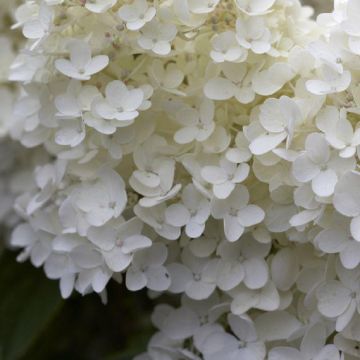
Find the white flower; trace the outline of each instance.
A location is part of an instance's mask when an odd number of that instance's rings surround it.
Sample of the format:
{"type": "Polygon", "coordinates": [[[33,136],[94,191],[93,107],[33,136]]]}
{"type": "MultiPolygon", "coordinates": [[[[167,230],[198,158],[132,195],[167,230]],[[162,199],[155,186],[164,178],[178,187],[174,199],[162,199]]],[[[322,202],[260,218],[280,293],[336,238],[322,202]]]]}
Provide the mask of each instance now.
{"type": "Polygon", "coordinates": [[[132,172],[129,182],[132,188],[137,192],[146,197],[140,200],[140,205],[148,207],[154,206],[164,201],[168,198],[174,197],[180,189],[181,185],[173,187],[174,174],[175,170],[175,161],[171,158],[165,155],[169,150],[166,140],[157,135],[147,139],[145,143],[138,147],[134,152],[134,162],[137,167],[135,171],[132,172]]]}
{"type": "Polygon", "coordinates": [[[183,204],[173,204],[168,207],[165,214],[168,223],[175,225],[181,223],[185,226],[185,233],[191,238],[199,238],[204,231],[206,222],[210,215],[210,202],[197,191],[194,185],[190,184],[183,189],[181,197],[183,204]],[[182,217],[178,212],[179,209],[183,214],[182,217]]]}
{"type": "Polygon", "coordinates": [[[11,245],[15,247],[19,247],[23,248],[22,252],[18,255],[17,260],[20,261],[24,261],[30,257],[32,263],[36,266],[41,266],[46,260],[51,253],[51,244],[47,236],[45,236],[40,232],[36,232],[34,228],[29,224],[23,223],[20,224],[13,230],[10,241],[11,245]]]}
{"type": "Polygon", "coordinates": [[[219,229],[218,222],[210,219],[206,223],[206,227],[203,234],[199,237],[191,240],[188,245],[191,253],[198,257],[207,257],[214,253],[216,249],[218,244],[224,237],[222,228],[219,229]]]}
{"type": "Polygon", "coordinates": [[[160,243],[154,243],[150,248],[138,251],[135,254],[131,265],[126,272],[126,285],[129,290],[136,291],[146,287],[149,289],[156,291],[165,291],[170,285],[170,276],[167,270],[163,265],[167,257],[167,250],[166,246],[160,243]]]}
{"type": "Polygon", "coordinates": [[[53,164],[47,164],[43,166],[35,168],[35,180],[37,185],[40,190],[36,195],[32,197],[27,205],[26,211],[28,215],[32,214],[41,207],[49,200],[56,190],[58,186],[60,186],[66,171],[66,162],[61,160],[60,160],[53,164]]]}
{"type": "Polygon", "coordinates": [[[342,214],[348,217],[352,217],[350,225],[350,231],[352,236],[356,241],[360,241],[360,205],[359,198],[360,174],[356,172],[348,172],[341,178],[336,187],[333,202],[335,208],[342,214]]]}
{"type": "Polygon", "coordinates": [[[312,189],[316,195],[324,197],[331,196],[334,192],[335,187],[338,181],[338,174],[347,170],[350,170],[354,167],[353,158],[341,160],[336,156],[338,155],[331,154],[330,148],[323,135],[319,133],[312,133],[306,138],[305,147],[305,152],[297,157],[293,163],[293,176],[299,181],[305,183],[311,181],[312,189]]]}
{"type": "Polygon", "coordinates": [[[256,155],[261,155],[267,153],[275,148],[286,139],[286,147],[288,148],[292,141],[296,128],[300,123],[302,119],[302,114],[300,109],[295,100],[289,98],[283,95],[280,99],[267,99],[260,107],[259,119],[261,126],[265,129],[266,134],[258,136],[250,143],[249,147],[252,153],[256,155]]]}
{"type": "Polygon", "coordinates": [[[231,62],[241,62],[246,60],[247,56],[247,51],[241,48],[237,43],[235,33],[231,31],[226,31],[215,36],[212,40],[212,45],[213,49],[210,53],[211,58],[217,63],[221,63],[226,61],[231,62]]]}
{"type": "Polygon", "coordinates": [[[286,291],[290,289],[295,283],[299,274],[299,262],[297,258],[297,253],[292,249],[288,248],[284,248],[277,252],[272,259],[271,266],[271,277],[274,283],[278,289],[282,291],[286,291]]]}
{"type": "Polygon", "coordinates": [[[126,27],[130,30],[138,30],[142,28],[145,24],[151,21],[154,17],[156,13],[156,9],[153,7],[149,7],[146,0],[135,0],[132,4],[124,5],[119,9],[117,13],[118,17],[126,23],[126,27]]]}
{"type": "Polygon", "coordinates": [[[250,198],[249,193],[246,187],[242,185],[237,185],[234,191],[232,192],[232,196],[224,200],[213,199],[211,213],[215,219],[223,219],[224,223],[224,229],[226,238],[231,242],[233,242],[239,239],[243,233],[246,227],[250,227],[259,223],[264,219],[265,215],[264,211],[259,207],[255,205],[248,205],[249,199],[250,198]]]}
{"type": "Polygon", "coordinates": [[[14,13],[14,19],[16,22],[12,25],[11,29],[15,29],[25,25],[28,21],[31,23],[33,19],[34,21],[39,14],[39,12],[40,8],[38,4],[30,2],[26,2],[17,7],[14,13]]]}
{"type": "Polygon", "coordinates": [[[205,98],[199,105],[199,109],[195,109],[189,106],[185,106],[178,111],[175,115],[175,119],[179,124],[183,126],[181,129],[176,131],[174,135],[174,139],[177,143],[182,144],[186,144],[195,140],[200,142],[204,141],[209,138],[215,129],[214,114],[214,105],[212,101],[205,98]]]}
{"type": "Polygon", "coordinates": [[[237,166],[236,164],[229,162],[226,158],[222,158],[219,162],[220,166],[216,166],[212,165],[203,167],[201,171],[201,175],[205,181],[209,182],[213,187],[213,192],[215,196],[219,199],[225,199],[229,197],[235,188],[236,184],[243,182],[248,176],[250,169],[249,165],[245,163],[242,163],[237,166]]]}
{"type": "Polygon", "coordinates": [[[98,178],[93,182],[86,182],[74,188],[68,197],[61,205],[59,212],[61,220],[66,232],[73,233],[77,231],[84,236],[90,226],[98,227],[103,225],[111,219],[119,217],[126,206],[127,198],[124,181],[114,170],[107,168],[99,170],[98,178]]]}
{"type": "Polygon", "coordinates": [[[154,312],[152,316],[152,321],[156,327],[160,329],[163,334],[167,337],[173,340],[184,340],[189,337],[193,336],[196,331],[200,326],[200,320],[195,311],[187,306],[183,306],[177,309],[173,309],[172,307],[165,305],[160,305],[156,307],[154,312]]]}
{"type": "Polygon", "coordinates": [[[268,266],[264,259],[270,249],[269,244],[261,244],[255,241],[254,238],[246,234],[240,241],[233,243],[226,241],[221,242],[217,249],[217,254],[221,257],[217,262],[216,283],[221,290],[226,291],[233,289],[241,283],[245,284],[248,289],[258,289],[263,287],[269,279],[269,271],[268,266]]]}
{"type": "Polygon", "coordinates": [[[237,18],[236,25],[236,39],[239,44],[243,47],[252,51],[257,54],[261,54],[265,53],[269,51],[271,47],[270,41],[271,39],[271,35],[270,31],[266,27],[263,18],[259,17],[251,17],[245,21],[237,18]]]}
{"type": "Polygon", "coordinates": [[[115,5],[117,1],[115,0],[91,0],[85,2],[85,7],[90,11],[96,13],[104,13],[115,5]]]}
{"type": "Polygon", "coordinates": [[[192,299],[197,300],[207,299],[214,291],[216,287],[215,274],[216,269],[210,259],[206,258],[201,258],[195,257],[186,247],[181,255],[181,263],[174,263],[166,265],[171,277],[171,284],[168,291],[175,293],[181,293],[183,292],[192,299]]]}
{"type": "Polygon", "coordinates": [[[243,285],[238,286],[232,296],[235,297],[234,298],[231,304],[231,312],[237,315],[241,315],[245,313],[252,308],[259,309],[267,312],[271,312],[277,310],[280,305],[280,298],[279,293],[276,288],[274,284],[270,280],[263,288],[255,290],[251,290],[247,288],[243,285]]]}
{"type": "Polygon", "coordinates": [[[46,276],[59,281],[61,294],[65,299],[75,290],[84,295],[94,291],[106,302],[106,287],[111,278],[133,290],[147,289],[152,299],[167,291],[178,296],[179,308],[163,305],[156,309],[152,319],[158,331],[151,339],[146,353],[136,358],[140,360],[351,360],[360,357],[360,173],[358,169],[360,154],[359,120],[360,108],[360,9],[359,0],[334,0],[334,12],[313,19],[311,9],[298,0],[183,0],[161,1],[133,0],[26,0],[16,10],[17,2],[0,0],[1,55],[0,66],[0,228],[12,234],[9,245],[19,249],[18,261],[30,260],[35,267],[43,266],[46,276]],[[17,32],[8,32],[8,21],[14,13],[14,28],[23,28],[23,42],[17,32]],[[7,78],[17,83],[9,85],[7,78]]]}
{"type": "Polygon", "coordinates": [[[351,320],[360,304],[359,270],[358,268],[353,270],[348,270],[339,265],[337,267],[337,274],[340,280],[329,280],[319,286],[316,292],[317,306],[320,313],[327,317],[336,319],[336,331],[342,331],[351,320]]]}
{"type": "Polygon", "coordinates": [[[340,360],[343,358],[340,354],[338,349],[333,345],[327,345],[322,347],[319,353],[314,356],[310,358],[305,354],[294,348],[288,347],[276,347],[272,349],[269,353],[268,360],[285,360],[289,359],[296,360],[340,360]]]}
{"type": "Polygon", "coordinates": [[[79,40],[73,40],[68,44],[68,48],[70,52],[70,60],[64,59],[57,59],[55,62],[55,66],[57,70],[68,77],[80,80],[89,80],[93,74],[96,74],[108,66],[109,60],[108,56],[104,55],[91,56],[91,47],[85,41],[79,40]]]}
{"type": "Polygon", "coordinates": [[[235,147],[232,147],[227,150],[225,156],[230,162],[236,163],[240,163],[249,161],[251,159],[252,155],[249,149],[249,143],[245,136],[243,132],[238,132],[238,133],[235,138],[235,147]]]}
{"type": "Polygon", "coordinates": [[[181,223],[174,226],[174,225],[169,224],[166,219],[166,207],[163,203],[150,208],[142,207],[138,205],[135,206],[134,209],[135,214],[144,222],[150,226],[161,236],[169,240],[175,240],[179,238],[181,233],[181,228],[184,224],[184,220],[186,220],[188,215],[186,211],[180,211],[185,218],[178,220],[181,223]]]}
{"type": "Polygon", "coordinates": [[[265,344],[257,339],[257,334],[253,322],[249,316],[243,315],[238,316],[231,314],[229,314],[227,319],[233,334],[226,333],[224,330],[220,330],[212,332],[205,339],[202,344],[203,351],[205,355],[205,360],[228,359],[244,359],[265,360],[266,352],[265,344]]]}
{"type": "Polygon", "coordinates": [[[270,9],[275,2],[275,0],[236,0],[236,4],[238,8],[247,14],[252,16],[255,15],[260,15],[265,13],[270,10],[270,9]]]}
{"type": "Polygon", "coordinates": [[[78,146],[85,138],[86,134],[85,130],[85,126],[82,119],[75,119],[71,120],[66,120],[62,121],[58,129],[55,134],[55,140],[56,144],[61,145],[67,146],[74,147],[78,146]]]}
{"type": "Polygon", "coordinates": [[[155,59],[149,67],[149,75],[153,80],[156,86],[160,87],[165,90],[177,94],[183,94],[175,90],[182,84],[184,77],[184,73],[173,63],[169,63],[165,66],[161,60],[155,59]]]}
{"type": "Polygon", "coordinates": [[[359,265],[360,261],[360,242],[355,240],[350,234],[350,230],[349,223],[343,220],[345,219],[340,219],[340,222],[335,220],[333,225],[323,230],[315,237],[314,242],[323,251],[330,254],[333,253],[339,253],[339,257],[342,264],[345,268],[350,269],[354,269],[359,265]]]}
{"type": "Polygon", "coordinates": [[[296,75],[293,70],[289,64],[277,62],[272,65],[267,69],[258,72],[254,74],[252,81],[253,90],[258,94],[264,96],[268,96],[273,94],[278,91],[289,81],[296,75]]]}
{"type": "Polygon", "coordinates": [[[144,25],[141,30],[141,34],[137,41],[140,47],[145,50],[150,50],[159,55],[166,55],[170,53],[171,49],[171,41],[176,37],[177,29],[175,25],[168,23],[164,24],[159,22],[155,20],[152,21],[144,25]]]}
{"type": "Polygon", "coordinates": [[[101,95],[98,89],[94,86],[88,85],[82,86],[80,81],[71,80],[68,84],[66,92],[59,95],[55,98],[54,102],[55,106],[58,111],[57,116],[61,118],[70,119],[76,117],[80,117],[83,111],[89,111],[91,108],[91,104],[93,100],[97,97],[101,95]]]}
{"type": "Polygon", "coordinates": [[[153,131],[154,123],[148,119],[143,120],[145,121],[137,121],[132,125],[119,129],[114,133],[109,136],[107,135],[101,137],[101,143],[103,147],[107,150],[112,158],[117,160],[121,159],[123,155],[129,154],[133,152],[153,131]]]}
{"type": "Polygon", "coordinates": [[[308,48],[310,53],[321,63],[325,63],[327,65],[332,68],[340,74],[344,71],[342,55],[343,55],[343,52],[335,46],[328,43],[320,40],[321,41],[316,41],[309,44],[308,48]]]}
{"type": "Polygon", "coordinates": [[[351,72],[347,71],[340,73],[335,70],[330,66],[325,63],[320,69],[321,78],[314,80],[308,80],[306,83],[306,87],[309,92],[316,95],[323,95],[341,92],[347,89],[351,82],[351,72]]]}
{"type": "Polygon", "coordinates": [[[325,133],[325,137],[329,144],[334,148],[340,150],[339,155],[340,157],[347,158],[352,157],[356,151],[356,147],[360,145],[360,127],[354,131],[351,122],[346,117],[346,111],[339,111],[334,107],[325,107],[318,116],[316,123],[319,129],[325,133]]]}
{"type": "Polygon", "coordinates": [[[248,66],[244,63],[237,64],[235,63],[225,63],[221,68],[226,78],[217,76],[211,79],[205,84],[204,91],[205,96],[213,100],[227,100],[234,97],[242,104],[247,104],[253,101],[255,97],[255,94],[252,87],[252,78],[248,66]]]}
{"type": "Polygon", "coordinates": [[[96,114],[105,119],[110,120],[117,120],[118,126],[127,126],[132,123],[135,118],[139,115],[139,112],[137,111],[143,102],[144,98],[144,92],[140,89],[128,89],[126,85],[122,81],[114,80],[107,84],[105,91],[105,99],[100,98],[96,99],[93,105],[96,114]]]}
{"type": "MultiPolygon", "coordinates": [[[[283,310],[278,310],[272,311],[265,312],[256,317],[255,321],[255,326],[260,340],[270,342],[282,340],[291,340],[293,335],[296,339],[297,332],[302,331],[301,324],[299,320],[294,315],[287,311],[283,310]]],[[[318,332],[322,335],[322,333],[318,328],[318,332]]],[[[322,340],[322,337],[319,338],[322,340]]]]}
{"type": "Polygon", "coordinates": [[[90,228],[87,235],[90,241],[99,248],[99,250],[103,256],[106,264],[112,271],[117,272],[122,271],[128,267],[133,259],[134,253],[142,249],[150,247],[152,244],[151,240],[147,237],[141,234],[143,223],[137,218],[135,217],[120,224],[113,228],[109,226],[99,227],[94,227],[90,228]]]}
{"type": "MultiPolygon", "coordinates": [[[[29,39],[36,40],[40,40],[49,35],[51,28],[53,25],[54,16],[54,12],[51,7],[47,6],[43,3],[39,8],[39,12],[37,18],[33,20],[26,21],[23,27],[23,35],[29,39]]],[[[39,43],[35,41],[35,44],[31,46],[34,48],[39,43]]]]}
{"type": "Polygon", "coordinates": [[[216,6],[219,4],[220,0],[197,0],[193,1],[189,1],[189,10],[195,14],[204,14],[213,12],[216,6]]]}

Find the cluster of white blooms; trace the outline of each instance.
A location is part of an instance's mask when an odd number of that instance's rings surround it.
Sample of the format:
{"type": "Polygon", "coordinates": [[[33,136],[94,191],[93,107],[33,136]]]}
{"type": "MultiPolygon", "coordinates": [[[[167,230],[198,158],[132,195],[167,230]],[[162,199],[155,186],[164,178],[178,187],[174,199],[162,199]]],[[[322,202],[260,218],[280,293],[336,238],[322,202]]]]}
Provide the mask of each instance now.
{"type": "Polygon", "coordinates": [[[13,210],[13,204],[16,196],[27,190],[27,181],[23,181],[24,176],[28,176],[30,179],[34,164],[44,161],[49,161],[49,157],[46,152],[39,150],[30,151],[23,148],[18,144],[11,140],[8,135],[13,116],[12,112],[12,108],[18,94],[17,87],[10,83],[8,79],[10,67],[15,57],[16,47],[22,43],[22,39],[19,32],[11,31],[10,27],[13,20],[13,15],[17,5],[17,1],[0,0],[0,229],[1,233],[0,240],[0,254],[8,238],[8,233],[16,224],[19,219],[15,214],[13,210]]]}
{"type": "Polygon", "coordinates": [[[20,28],[27,41],[11,65],[9,79],[22,86],[10,127],[11,137],[32,151],[43,152],[32,165],[32,176],[22,176],[22,191],[15,201],[15,209],[23,221],[13,230],[11,245],[20,248],[19,261],[30,259],[36,268],[43,266],[47,277],[60,280],[61,295],[66,299],[74,289],[84,295],[94,291],[106,299],[106,286],[111,278],[124,283],[131,292],[146,288],[154,296],[164,292],[181,296],[181,307],[158,306],[152,320],[158,331],[151,339],[147,353],[137,357],[143,360],[360,360],[360,134],[360,0],[335,0],[334,12],[311,19],[312,10],[296,0],[26,0],[15,11],[14,28],[20,28]]]}

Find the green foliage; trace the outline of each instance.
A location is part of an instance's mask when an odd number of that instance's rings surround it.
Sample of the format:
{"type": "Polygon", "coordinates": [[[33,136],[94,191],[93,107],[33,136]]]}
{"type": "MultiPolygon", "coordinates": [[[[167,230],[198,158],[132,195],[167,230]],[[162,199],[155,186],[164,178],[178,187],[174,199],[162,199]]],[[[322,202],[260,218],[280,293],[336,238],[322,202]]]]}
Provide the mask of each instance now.
{"type": "Polygon", "coordinates": [[[20,264],[16,262],[14,252],[5,252],[0,258],[0,360],[93,360],[129,360],[146,349],[146,345],[154,330],[150,323],[150,313],[153,305],[144,292],[131,293],[117,283],[111,282],[108,287],[108,304],[102,305],[99,295],[93,294],[82,297],[76,294],[66,301],[61,300],[57,281],[48,280],[41,269],[36,269],[29,263],[20,264]]]}
{"type": "Polygon", "coordinates": [[[14,360],[22,358],[34,342],[35,342],[45,329],[47,325],[61,307],[63,302],[60,297],[57,283],[47,280],[41,272],[35,269],[29,264],[17,264],[12,253],[4,253],[0,260],[0,360],[14,360]]]}

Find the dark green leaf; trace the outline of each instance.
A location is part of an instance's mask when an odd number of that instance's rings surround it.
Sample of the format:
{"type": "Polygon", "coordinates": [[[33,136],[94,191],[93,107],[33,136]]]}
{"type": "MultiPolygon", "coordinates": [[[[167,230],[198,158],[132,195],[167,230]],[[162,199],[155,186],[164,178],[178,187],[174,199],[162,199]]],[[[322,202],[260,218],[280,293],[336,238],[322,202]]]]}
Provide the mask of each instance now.
{"type": "Polygon", "coordinates": [[[5,252],[0,259],[0,360],[14,360],[19,359],[24,356],[30,347],[42,333],[48,324],[59,309],[62,303],[57,282],[48,280],[41,270],[33,268],[32,264],[17,264],[12,253],[5,252]]]}

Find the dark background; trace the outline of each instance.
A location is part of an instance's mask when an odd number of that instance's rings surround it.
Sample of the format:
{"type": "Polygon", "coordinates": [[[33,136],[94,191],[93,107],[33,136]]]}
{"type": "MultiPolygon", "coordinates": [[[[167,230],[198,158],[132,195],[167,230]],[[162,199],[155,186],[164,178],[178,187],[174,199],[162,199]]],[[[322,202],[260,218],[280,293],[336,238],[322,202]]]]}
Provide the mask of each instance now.
{"type": "Polygon", "coordinates": [[[103,305],[98,295],[94,294],[83,296],[74,293],[72,297],[65,301],[61,300],[57,281],[51,281],[46,278],[41,269],[36,269],[29,263],[20,264],[16,262],[14,253],[4,252],[0,259],[0,360],[40,360],[45,359],[58,360],[90,360],[94,359],[115,360],[129,360],[146,349],[146,345],[149,338],[154,331],[150,322],[150,315],[153,305],[144,292],[130,293],[125,287],[114,282],[108,283],[108,305],[103,305]]]}

